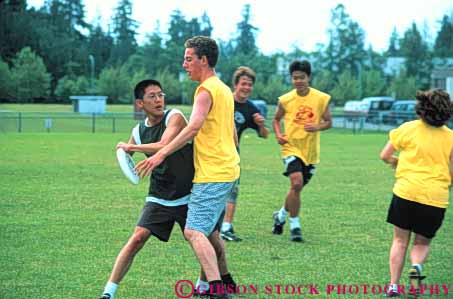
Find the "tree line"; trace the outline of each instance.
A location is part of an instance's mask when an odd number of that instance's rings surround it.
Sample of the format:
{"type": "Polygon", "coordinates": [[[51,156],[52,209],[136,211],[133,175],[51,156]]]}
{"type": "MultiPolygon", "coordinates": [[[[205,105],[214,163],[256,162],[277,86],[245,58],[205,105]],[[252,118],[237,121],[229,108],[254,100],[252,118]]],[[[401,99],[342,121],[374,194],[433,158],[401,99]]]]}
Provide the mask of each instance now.
{"type": "MultiPolygon", "coordinates": [[[[213,29],[209,16],[205,13],[196,18],[187,19],[179,9],[171,13],[168,32],[162,33],[158,22],[155,29],[147,35],[143,44],[139,45],[136,40],[138,24],[132,17],[132,0],[119,0],[107,31],[101,26],[100,17],[93,25],[86,22],[83,0],[47,0],[41,9],[27,8],[26,0],[2,0],[0,6],[0,101],[19,102],[48,102],[67,103],[71,94],[107,94],[109,103],[130,103],[132,99],[132,87],[138,81],[148,77],[156,78],[162,82],[170,103],[190,103],[197,84],[187,78],[181,67],[185,40],[195,35],[211,36],[213,29]]],[[[232,85],[231,78],[234,71],[239,65],[246,65],[254,69],[258,75],[253,96],[265,100],[269,103],[276,103],[278,96],[291,89],[287,67],[293,59],[309,59],[314,67],[312,86],[331,94],[335,103],[339,105],[350,99],[359,99],[367,96],[392,95],[398,98],[412,98],[416,90],[429,88],[434,56],[441,59],[453,56],[453,19],[446,14],[440,19],[441,26],[432,45],[414,22],[400,38],[395,28],[389,39],[389,48],[382,53],[375,52],[372,47],[365,47],[365,32],[356,21],[351,18],[344,5],[340,4],[331,10],[331,23],[328,29],[329,40],[327,44],[319,44],[314,51],[308,52],[296,47],[288,53],[263,54],[255,43],[259,29],[251,23],[252,12],[250,5],[245,5],[241,13],[242,19],[236,26],[234,37],[230,41],[219,40],[220,56],[216,70],[227,84],[232,85]],[[400,72],[390,73],[384,71],[388,57],[404,57],[404,67],[400,72]]]]}

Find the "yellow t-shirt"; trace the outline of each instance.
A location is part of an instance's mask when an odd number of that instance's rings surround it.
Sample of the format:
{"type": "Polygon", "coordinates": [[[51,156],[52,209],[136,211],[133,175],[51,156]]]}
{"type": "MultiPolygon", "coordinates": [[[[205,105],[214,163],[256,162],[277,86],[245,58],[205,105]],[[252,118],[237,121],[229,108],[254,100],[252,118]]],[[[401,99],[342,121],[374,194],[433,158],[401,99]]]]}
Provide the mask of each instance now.
{"type": "Polygon", "coordinates": [[[445,126],[438,128],[430,126],[425,123],[421,120],[415,120],[404,124],[389,133],[390,141],[393,146],[396,150],[400,151],[397,168],[395,173],[396,181],[393,189],[393,193],[402,198],[423,204],[441,208],[448,207],[449,189],[451,178],[449,170],[450,160],[450,154],[453,148],[453,132],[445,126]]]}
{"type": "Polygon", "coordinates": [[[309,93],[303,97],[298,95],[296,89],[293,90],[279,98],[280,104],[284,111],[284,129],[288,139],[288,143],[282,146],[282,157],[295,156],[300,158],[306,165],[319,163],[320,149],[320,132],[306,132],[303,126],[307,123],[312,123],[319,124],[322,116],[326,109],[330,99],[329,95],[310,87],[309,93]]]}
{"type": "Polygon", "coordinates": [[[200,84],[195,93],[195,101],[200,90],[204,89],[210,93],[212,100],[212,106],[200,130],[194,139],[194,160],[195,172],[194,183],[223,182],[231,182],[237,179],[240,173],[239,162],[239,157],[234,142],[234,100],[233,95],[229,87],[222,82],[218,77],[212,76],[200,84]]]}

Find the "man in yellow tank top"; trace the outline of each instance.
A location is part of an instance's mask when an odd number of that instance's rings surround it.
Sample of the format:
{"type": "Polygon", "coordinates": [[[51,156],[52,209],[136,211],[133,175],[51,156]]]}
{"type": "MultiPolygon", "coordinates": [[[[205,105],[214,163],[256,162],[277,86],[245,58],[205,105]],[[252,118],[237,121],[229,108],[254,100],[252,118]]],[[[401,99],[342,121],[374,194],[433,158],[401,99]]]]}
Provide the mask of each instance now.
{"type": "Polygon", "coordinates": [[[315,164],[319,163],[320,147],[320,131],[329,129],[333,125],[328,104],[331,96],[310,87],[309,83],[311,76],[311,64],[307,61],[293,61],[289,68],[294,89],[280,97],[273,122],[273,127],[277,141],[282,147],[282,156],[286,169],[284,175],[289,177],[291,185],[281,209],[273,214],[274,225],[272,230],[273,234],[279,235],[283,233],[283,226],[289,213],[291,241],[299,242],[303,241],[300,224],[299,215],[301,203],[300,194],[303,188],[310,181],[315,169],[315,164]],[[282,132],[280,123],[283,118],[284,125],[284,133],[282,132]]]}
{"type": "Polygon", "coordinates": [[[193,139],[194,143],[194,159],[195,175],[188,207],[188,214],[184,233],[186,238],[190,243],[206,275],[211,298],[227,298],[226,290],[234,292],[235,284],[226,267],[226,261],[224,256],[220,257],[225,263],[221,273],[217,264],[217,254],[225,255],[223,243],[220,239],[218,230],[226,203],[236,185],[240,173],[239,164],[239,156],[236,149],[237,138],[234,123],[234,102],[233,95],[229,87],[218,78],[214,69],[218,58],[218,47],[215,41],[209,37],[197,36],[186,41],[183,67],[191,79],[200,83],[195,93],[193,109],[188,125],[168,144],[151,157],[138,163],[136,168],[141,176],[147,175],[168,156],[193,139]]]}
{"type": "Polygon", "coordinates": [[[448,203],[449,193],[453,175],[453,132],[445,125],[451,116],[453,109],[448,93],[441,90],[433,90],[425,92],[418,92],[416,97],[417,101],[415,109],[421,119],[405,123],[390,132],[389,141],[380,154],[381,159],[396,169],[395,174],[396,181],[393,190],[393,197],[388,211],[387,222],[394,224],[394,235],[389,258],[391,280],[389,289],[387,293],[389,297],[398,296],[402,290],[399,284],[412,231],[415,235],[410,256],[412,265],[409,271],[410,289],[404,292],[409,293],[418,293],[421,279],[422,266],[428,255],[430,242],[442,224],[448,203]],[[395,151],[399,151],[399,157],[393,155],[395,151]]]}

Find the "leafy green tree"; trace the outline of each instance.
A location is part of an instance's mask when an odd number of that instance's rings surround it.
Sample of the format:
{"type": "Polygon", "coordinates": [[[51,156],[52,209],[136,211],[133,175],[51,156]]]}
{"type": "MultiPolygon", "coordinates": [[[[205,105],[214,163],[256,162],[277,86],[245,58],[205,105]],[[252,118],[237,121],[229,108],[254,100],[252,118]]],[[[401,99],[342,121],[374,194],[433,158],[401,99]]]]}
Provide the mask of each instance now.
{"type": "Polygon", "coordinates": [[[168,71],[165,67],[163,70],[159,70],[156,74],[155,78],[161,83],[163,88],[166,95],[166,103],[171,104],[182,103],[181,84],[176,76],[168,71]]]}
{"type": "Polygon", "coordinates": [[[70,96],[75,95],[79,95],[88,94],[90,90],[90,84],[88,79],[84,76],[80,76],[76,78],[71,78],[70,76],[66,76],[61,78],[58,83],[55,92],[56,95],[60,97],[64,100],[68,100],[70,96]]]}
{"type": "Polygon", "coordinates": [[[439,31],[435,40],[434,48],[434,52],[435,56],[440,57],[453,57],[453,19],[445,15],[441,22],[441,28],[439,31]]]}
{"type": "Polygon", "coordinates": [[[114,104],[120,103],[120,102],[130,98],[130,86],[131,82],[129,74],[125,68],[121,67],[109,67],[102,70],[99,76],[99,79],[97,83],[97,87],[99,94],[108,96],[108,102],[114,104]]]}
{"type": "Polygon", "coordinates": [[[415,23],[413,23],[410,29],[406,31],[402,40],[401,41],[401,51],[403,55],[406,59],[405,64],[407,75],[415,77],[418,86],[422,89],[429,88],[430,81],[430,77],[432,66],[432,61],[431,63],[432,56],[430,52],[426,41],[424,41],[415,23]]]}
{"type": "Polygon", "coordinates": [[[396,99],[414,99],[417,89],[416,82],[416,78],[413,76],[408,76],[406,72],[402,71],[400,74],[391,81],[388,91],[388,95],[389,94],[393,95],[396,99]]]}
{"type": "Polygon", "coordinates": [[[356,79],[353,76],[349,70],[344,71],[339,77],[337,84],[331,92],[332,97],[334,101],[336,106],[343,106],[346,101],[350,100],[359,99],[360,97],[360,82],[356,79]]]}
{"type": "Polygon", "coordinates": [[[288,92],[291,88],[288,84],[284,82],[282,76],[274,75],[269,77],[267,81],[259,80],[255,83],[253,94],[254,97],[265,100],[269,104],[277,104],[278,100],[278,97],[288,92]]]}
{"type": "Polygon", "coordinates": [[[32,22],[32,18],[26,11],[26,0],[4,0],[0,2],[0,58],[9,63],[10,63],[13,58],[20,50],[28,45],[33,44],[36,40],[33,35],[30,25],[32,22]]]}
{"type": "Polygon", "coordinates": [[[95,74],[99,75],[102,69],[107,66],[108,61],[111,55],[111,50],[113,46],[113,39],[108,33],[104,32],[100,24],[99,18],[95,26],[90,27],[88,38],[87,45],[89,55],[93,55],[95,66],[95,74]]]}
{"type": "Polygon", "coordinates": [[[250,23],[251,15],[250,8],[250,4],[245,4],[242,13],[243,20],[237,24],[237,36],[234,41],[235,53],[241,53],[247,55],[256,53],[258,51],[258,47],[256,45],[256,38],[255,36],[258,29],[250,23]]]}
{"type": "Polygon", "coordinates": [[[108,102],[113,104],[124,103],[133,103],[133,89],[138,82],[150,77],[143,68],[130,70],[126,64],[125,65],[114,67],[110,67],[102,70],[97,83],[97,89],[99,94],[108,96],[108,102]]]}
{"type": "Polygon", "coordinates": [[[25,102],[37,97],[46,97],[49,95],[50,85],[50,75],[47,71],[42,59],[38,56],[28,47],[22,49],[13,60],[12,77],[15,86],[14,87],[13,95],[21,102],[25,102]]]}
{"type": "Polygon", "coordinates": [[[330,94],[331,92],[334,88],[336,84],[336,82],[334,74],[328,70],[320,70],[320,71],[313,74],[312,73],[312,77],[311,86],[312,86],[317,89],[330,94]]]}
{"type": "Polygon", "coordinates": [[[211,36],[213,28],[209,17],[206,12],[204,12],[201,18],[200,27],[200,35],[207,36],[211,36]]]}
{"type": "Polygon", "coordinates": [[[388,57],[397,57],[401,55],[400,51],[399,38],[398,33],[396,29],[396,27],[394,27],[389,41],[389,46],[385,54],[388,57]]]}
{"type": "Polygon", "coordinates": [[[323,64],[323,68],[326,68],[338,76],[341,73],[348,70],[356,77],[357,77],[362,67],[362,62],[366,57],[366,52],[364,48],[364,43],[365,35],[364,31],[347,13],[344,5],[339,4],[332,10],[331,25],[329,31],[328,29],[330,40],[324,52],[323,64]]]}
{"type": "Polygon", "coordinates": [[[198,83],[190,79],[185,75],[184,75],[182,80],[181,83],[181,96],[182,98],[181,103],[184,104],[192,104],[194,99],[194,94],[198,85],[198,83]]]}
{"type": "Polygon", "coordinates": [[[3,61],[0,58],[0,99],[10,99],[13,91],[13,84],[12,75],[10,70],[8,64],[3,61]]]}
{"type": "Polygon", "coordinates": [[[114,44],[111,55],[110,60],[110,65],[117,64],[122,64],[136,51],[137,47],[136,34],[137,34],[136,30],[138,26],[137,22],[131,18],[132,12],[132,4],[131,0],[119,0],[118,6],[115,10],[115,13],[113,17],[113,28],[114,44]]]}
{"type": "MultiPolygon", "coordinates": [[[[157,23],[156,28],[152,34],[147,35],[147,39],[144,44],[139,51],[139,55],[143,55],[143,66],[147,72],[152,76],[156,74],[159,69],[163,69],[167,66],[166,64],[169,59],[166,55],[166,51],[163,47],[163,39],[161,33],[159,29],[159,24],[157,23]]],[[[182,54],[179,56],[182,57],[182,54]]]]}
{"type": "Polygon", "coordinates": [[[362,77],[362,85],[363,97],[377,96],[381,96],[385,92],[386,82],[385,78],[382,75],[378,70],[369,70],[371,71],[367,71],[363,72],[362,77]]]}

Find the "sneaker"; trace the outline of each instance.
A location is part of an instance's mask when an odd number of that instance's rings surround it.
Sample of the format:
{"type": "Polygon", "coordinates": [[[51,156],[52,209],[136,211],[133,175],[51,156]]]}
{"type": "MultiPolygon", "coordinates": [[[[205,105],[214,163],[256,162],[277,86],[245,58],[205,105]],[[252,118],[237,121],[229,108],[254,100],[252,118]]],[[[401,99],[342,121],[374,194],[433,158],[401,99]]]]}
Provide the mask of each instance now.
{"type": "Polygon", "coordinates": [[[225,289],[228,294],[236,294],[238,291],[237,285],[230,273],[228,273],[224,275],[221,275],[221,279],[225,289]]]}
{"type": "Polygon", "coordinates": [[[426,276],[422,276],[421,274],[416,267],[411,267],[409,270],[409,276],[410,288],[410,292],[414,292],[416,293],[413,295],[418,295],[421,283],[421,279],[422,280],[427,277],[426,276]]]}
{"type": "Polygon", "coordinates": [[[386,292],[386,297],[398,297],[399,295],[399,294],[396,290],[392,289],[390,289],[390,290],[386,292]]]}
{"type": "Polygon", "coordinates": [[[220,235],[223,240],[230,241],[239,242],[243,240],[239,237],[235,235],[233,228],[230,229],[226,231],[222,231],[220,234],[220,235]]]}
{"type": "Polygon", "coordinates": [[[101,299],[113,299],[113,298],[109,293],[105,293],[103,294],[98,298],[101,299]]]}
{"type": "Polygon", "coordinates": [[[274,212],[272,217],[273,217],[274,222],[272,230],[272,233],[276,235],[281,235],[283,232],[283,225],[285,224],[285,220],[284,222],[280,222],[278,218],[278,211],[277,211],[275,212],[274,212]]]}
{"type": "Polygon", "coordinates": [[[301,229],[299,228],[295,228],[291,230],[291,238],[290,236],[291,241],[296,242],[302,242],[304,241],[302,237],[301,229]]]}

